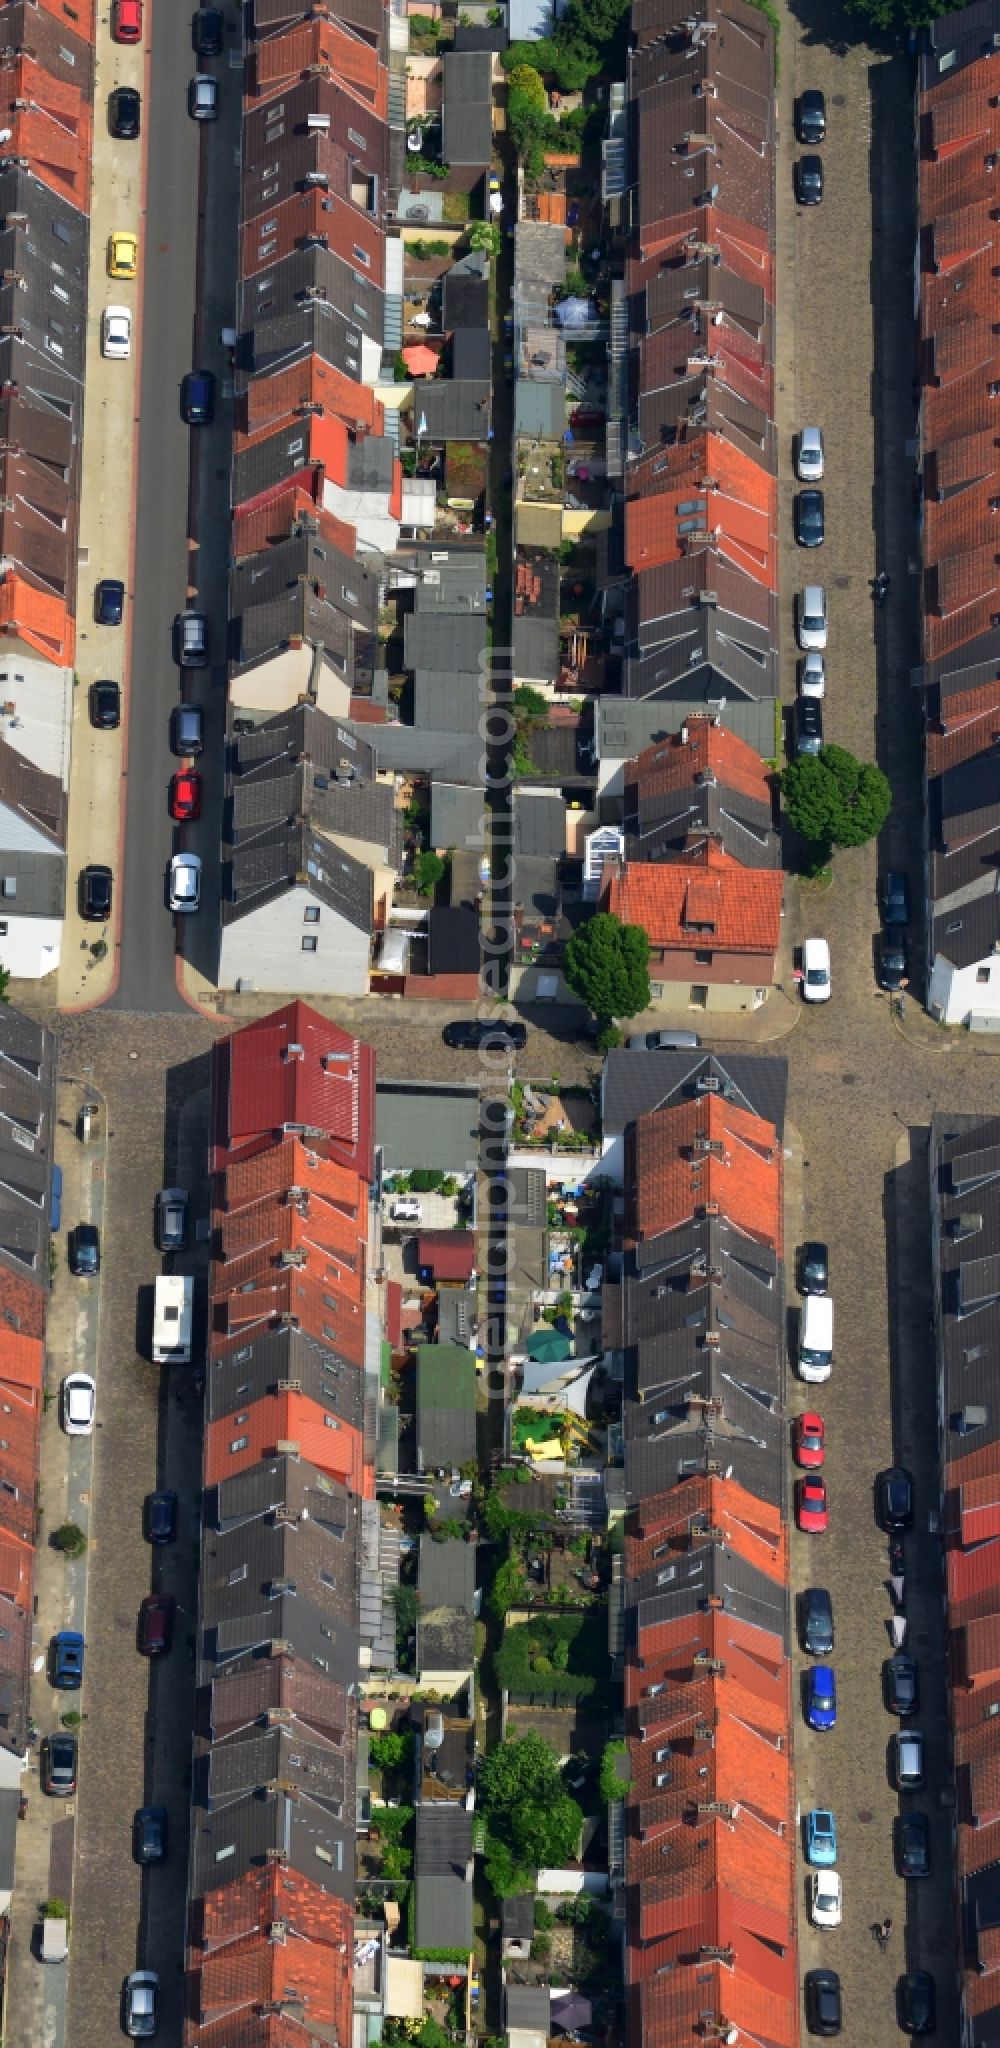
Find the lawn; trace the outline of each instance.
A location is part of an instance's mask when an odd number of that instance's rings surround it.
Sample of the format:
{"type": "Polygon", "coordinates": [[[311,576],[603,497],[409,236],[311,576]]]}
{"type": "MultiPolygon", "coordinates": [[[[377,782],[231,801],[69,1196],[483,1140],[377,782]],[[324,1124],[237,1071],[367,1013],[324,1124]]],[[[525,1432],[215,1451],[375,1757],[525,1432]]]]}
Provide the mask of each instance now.
{"type": "Polygon", "coordinates": [[[474,443],[451,442],[447,444],[445,477],[447,496],[476,500],[485,491],[488,475],[488,459],[486,450],[474,443]]]}

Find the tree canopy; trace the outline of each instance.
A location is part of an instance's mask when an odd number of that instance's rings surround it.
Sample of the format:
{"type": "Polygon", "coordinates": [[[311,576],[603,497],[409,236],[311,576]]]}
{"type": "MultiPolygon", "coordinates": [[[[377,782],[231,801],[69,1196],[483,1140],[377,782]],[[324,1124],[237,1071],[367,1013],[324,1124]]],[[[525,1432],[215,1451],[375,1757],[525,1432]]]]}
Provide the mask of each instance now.
{"type": "Polygon", "coordinates": [[[860,846],[881,832],[891,807],[892,793],[888,779],[874,763],[861,763],[845,748],[827,744],[817,756],[800,756],[783,771],[781,780],[786,813],[793,828],[814,845],[826,848],[860,846]]]}
{"type": "Polygon", "coordinates": [[[598,1019],[607,1024],[615,1017],[632,1017],[649,1007],[651,996],[648,968],[649,938],[643,926],[625,925],[613,913],[599,912],[577,928],[565,948],[564,970],[567,983],[598,1019]]]}
{"type": "Polygon", "coordinates": [[[967,0],[845,0],[847,12],[878,29],[907,31],[921,27],[940,17],[959,10],[967,4],[967,0]]]}
{"type": "Polygon", "coordinates": [[[531,1734],[504,1742],[485,1756],[480,1765],[477,1783],[477,1798],[486,1826],[486,1875],[494,1891],[503,1898],[521,1890],[533,1891],[538,1868],[558,1865],[577,1854],[582,1824],[582,1811],[565,1791],[555,1750],[541,1737],[531,1734]]]}

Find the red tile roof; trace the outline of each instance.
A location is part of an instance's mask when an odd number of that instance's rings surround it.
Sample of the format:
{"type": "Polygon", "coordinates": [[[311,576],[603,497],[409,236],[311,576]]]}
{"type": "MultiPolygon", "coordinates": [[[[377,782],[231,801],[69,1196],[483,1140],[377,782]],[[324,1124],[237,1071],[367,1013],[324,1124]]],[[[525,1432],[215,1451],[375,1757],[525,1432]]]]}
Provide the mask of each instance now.
{"type": "Polygon", "coordinates": [[[472,1231],[424,1231],[418,1238],[417,1267],[431,1267],[436,1281],[466,1282],[471,1276],[475,1267],[476,1252],[475,1235],[472,1231]]]}
{"type": "MultiPolygon", "coordinates": [[[[89,179],[92,138],[92,116],[86,93],[78,86],[54,77],[28,54],[20,54],[0,66],[0,98],[5,110],[4,118],[10,132],[4,155],[20,160],[51,190],[87,213],[90,204],[89,179]]],[[[75,33],[80,34],[80,24],[73,22],[75,33]]]]}
{"type": "Polygon", "coordinates": [[[0,640],[20,641],[35,653],[64,667],[72,666],[75,648],[75,628],[68,604],[65,600],[37,589],[25,576],[12,572],[0,574],[0,640]]]}
{"type": "Polygon", "coordinates": [[[730,1550],[780,1584],[788,1583],[787,1528],[778,1507],[758,1500],[735,1481],[698,1475],[637,1504],[626,1523],[625,1578],[632,1581],[658,1564],[661,1545],[687,1553],[691,1547],[691,1522],[695,1517],[722,1531],[721,1539],[730,1550]]]}
{"type": "Polygon", "coordinates": [[[757,751],[711,716],[689,716],[679,730],[650,745],[624,767],[626,787],[634,786],[644,800],[691,786],[711,775],[718,783],[762,804],[771,804],[771,785],[769,773],[757,751]]]}
{"type": "Polygon", "coordinates": [[[308,492],[299,490],[293,481],[280,494],[251,510],[242,509],[234,515],[231,544],[234,561],[241,561],[289,538],[297,522],[307,515],[316,525],[320,537],[338,547],[351,558],[356,555],[356,529],[318,506],[308,492]]]}
{"type": "Polygon", "coordinates": [[[631,1242],[647,1242],[702,1214],[722,1214],[744,1231],[780,1251],[782,1242],[782,1148],[774,1126],[730,1101],[711,1095],[651,1111],[638,1118],[629,1133],[627,1185],[635,1191],[629,1198],[626,1231],[631,1242]]]}
{"type": "Polygon", "coordinates": [[[14,1271],[0,1256],[0,1331],[9,1332],[44,1343],[48,1295],[48,1289],[19,1271],[14,1271]]]}
{"type": "Polygon", "coordinates": [[[322,75],[334,80],[386,120],[388,116],[388,72],[376,49],[330,16],[318,16],[306,22],[300,22],[251,46],[247,99],[267,100],[299,79],[322,75]]]}
{"type": "Polygon", "coordinates": [[[257,1464],[274,1453],[279,1443],[294,1444],[300,1457],[347,1484],[358,1497],[374,1498],[373,1468],[365,1464],[363,1435],[330,1415],[322,1405],[300,1394],[288,1392],[263,1397],[248,1410],[246,1422],[237,1424],[231,1415],[209,1425],[205,1438],[204,1483],[210,1487],[257,1464]]]}
{"type": "Polygon", "coordinates": [[[254,378],[248,386],[241,418],[242,431],[233,436],[237,452],[255,444],[277,428],[287,428],[308,408],[316,408],[320,414],[336,418],[348,432],[381,434],[384,426],[384,407],[369,388],[361,386],[313,354],[270,376],[254,378]]]}
{"type": "Polygon", "coordinates": [[[262,2006],[287,2002],[284,2024],[292,2029],[284,2036],[251,2031],[246,2038],[258,2042],[287,2040],[297,2048],[311,2048],[308,2021],[324,2029],[323,2038],[350,2048],[353,1994],[353,1908],[299,1875],[275,1866],[248,1872],[236,1882],[206,1895],[194,1909],[200,1947],[192,1952],[185,2042],[189,2048],[242,2041],[242,2027],[266,2024],[260,2015],[262,2006]],[[309,1998],[303,2026],[293,2022],[295,1990],[309,1998]],[[272,1931],[280,1929],[284,1934],[272,1939],[272,1931]]]}
{"type": "Polygon", "coordinates": [[[1000,737],[1000,675],[976,689],[953,694],[941,700],[939,713],[929,719],[926,735],[926,764],[928,777],[933,779],[971,758],[992,748],[1000,737]]]}
{"type": "Polygon", "coordinates": [[[656,450],[630,472],[625,513],[625,555],[633,569],[649,569],[710,550],[774,591],[777,573],[777,480],[758,462],[718,434],[704,434],[656,450]]]}
{"type": "MultiPolygon", "coordinates": [[[[324,244],[354,269],[363,268],[367,280],[382,290],[385,283],[385,233],[377,221],[348,197],[327,187],[310,186],[296,191],[264,213],[243,221],[241,229],[241,275],[245,285],[262,270],[272,267],[306,241],[324,244]]],[[[370,403],[378,404],[366,387],[355,384],[351,387],[370,403]]],[[[254,378],[247,389],[251,397],[258,380],[254,378]]],[[[365,408],[361,403],[354,410],[359,416],[365,408]]],[[[319,362],[319,357],[308,357],[305,362],[319,362]]]]}
{"type": "Polygon", "coordinates": [[[758,956],[761,970],[769,963],[771,970],[780,939],[783,880],[781,872],[747,868],[717,847],[705,843],[677,862],[628,863],[609,874],[600,905],[625,922],[645,927],[652,948],[665,953],[707,951],[716,956],[727,953],[758,956]]]}
{"type": "Polygon", "coordinates": [[[375,1063],[373,1049],[301,1001],[296,1001],[237,1032],[216,1046],[214,1056],[215,1141],[212,1166],[219,1167],[245,1153],[269,1146],[287,1125],[307,1126],[308,1142],[319,1154],[355,1168],[369,1182],[374,1170],[375,1063]]]}

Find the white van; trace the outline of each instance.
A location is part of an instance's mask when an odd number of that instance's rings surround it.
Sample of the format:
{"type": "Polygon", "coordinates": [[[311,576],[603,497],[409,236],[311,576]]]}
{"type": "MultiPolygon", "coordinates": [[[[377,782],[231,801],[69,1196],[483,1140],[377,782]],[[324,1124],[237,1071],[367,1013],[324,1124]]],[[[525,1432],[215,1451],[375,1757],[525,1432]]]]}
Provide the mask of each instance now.
{"type": "Polygon", "coordinates": [[[802,1304],[799,1313],[798,1349],[797,1369],[800,1379],[813,1383],[824,1382],[831,1376],[833,1357],[833,1300],[829,1295],[809,1295],[802,1304]]]}

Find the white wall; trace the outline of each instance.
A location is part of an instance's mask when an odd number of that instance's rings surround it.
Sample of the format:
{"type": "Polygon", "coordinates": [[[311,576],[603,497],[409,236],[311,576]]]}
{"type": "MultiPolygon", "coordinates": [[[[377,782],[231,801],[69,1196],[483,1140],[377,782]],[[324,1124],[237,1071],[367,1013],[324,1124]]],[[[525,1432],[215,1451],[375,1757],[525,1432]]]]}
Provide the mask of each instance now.
{"type": "Polygon", "coordinates": [[[953,1025],[967,1025],[970,1016],[1000,1018],[1000,954],[993,954],[965,968],[957,969],[943,955],[935,957],[929,981],[927,1001],[927,1010],[942,1023],[953,1025]],[[980,981],[981,973],[989,978],[980,981]]]}
{"type": "Polygon", "coordinates": [[[313,994],[363,995],[369,993],[369,935],[356,929],[304,887],[295,887],[224,928],[221,933],[219,986],[232,989],[237,980],[245,980],[259,991],[296,994],[308,1001],[313,994]],[[304,912],[313,906],[320,909],[319,924],[306,924],[304,912]],[[317,937],[316,952],[302,951],[303,936],[317,937]]]}
{"type": "Polygon", "coordinates": [[[14,978],[39,979],[54,971],[59,965],[63,921],[55,918],[19,918],[8,914],[0,923],[6,923],[6,936],[0,931],[0,963],[14,978]]]}

